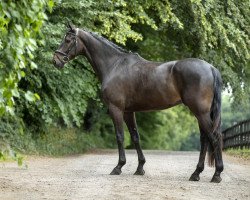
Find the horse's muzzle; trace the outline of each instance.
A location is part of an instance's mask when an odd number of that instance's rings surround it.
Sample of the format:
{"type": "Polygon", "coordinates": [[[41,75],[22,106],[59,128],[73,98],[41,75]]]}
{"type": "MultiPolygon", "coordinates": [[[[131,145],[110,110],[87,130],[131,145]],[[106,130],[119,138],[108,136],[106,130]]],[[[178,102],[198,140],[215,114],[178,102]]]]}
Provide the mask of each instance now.
{"type": "Polygon", "coordinates": [[[61,62],[57,56],[55,55],[54,54],[53,59],[52,61],[54,66],[58,68],[63,68],[65,63],[61,62]]]}

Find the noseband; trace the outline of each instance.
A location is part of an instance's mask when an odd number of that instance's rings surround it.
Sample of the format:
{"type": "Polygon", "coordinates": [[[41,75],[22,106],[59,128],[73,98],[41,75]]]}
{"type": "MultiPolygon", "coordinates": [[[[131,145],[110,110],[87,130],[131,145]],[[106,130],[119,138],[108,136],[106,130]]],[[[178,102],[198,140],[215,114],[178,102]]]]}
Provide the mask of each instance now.
{"type": "Polygon", "coordinates": [[[67,63],[69,60],[69,56],[68,56],[72,49],[75,47],[75,54],[76,56],[77,43],[78,31],[78,27],[76,30],[76,34],[71,32],[69,32],[65,35],[64,39],[68,34],[69,36],[69,34],[74,36],[73,38],[73,42],[70,46],[69,48],[65,53],[59,50],[56,50],[55,53],[59,53],[59,54],[63,55],[63,59],[61,61],[60,57],[57,56],[60,61],[64,63],[67,63]]]}

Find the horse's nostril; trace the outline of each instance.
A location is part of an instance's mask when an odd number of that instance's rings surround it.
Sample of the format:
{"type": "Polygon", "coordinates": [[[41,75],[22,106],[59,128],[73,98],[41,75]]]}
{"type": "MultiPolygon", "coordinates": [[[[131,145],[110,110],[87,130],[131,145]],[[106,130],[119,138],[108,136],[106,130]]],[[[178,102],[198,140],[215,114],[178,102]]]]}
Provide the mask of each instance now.
{"type": "Polygon", "coordinates": [[[53,64],[56,64],[56,62],[57,61],[53,60],[53,64]]]}
{"type": "Polygon", "coordinates": [[[68,62],[69,60],[70,59],[66,56],[64,56],[63,59],[64,62],[68,62]]]}

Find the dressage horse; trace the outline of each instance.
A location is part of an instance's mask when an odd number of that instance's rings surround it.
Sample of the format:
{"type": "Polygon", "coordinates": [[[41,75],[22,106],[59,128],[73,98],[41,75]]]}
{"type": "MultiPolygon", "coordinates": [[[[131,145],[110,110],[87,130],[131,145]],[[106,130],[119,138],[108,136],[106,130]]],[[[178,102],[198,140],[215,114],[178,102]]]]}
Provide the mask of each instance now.
{"type": "Polygon", "coordinates": [[[119,153],[119,159],[117,165],[110,174],[115,175],[121,174],[121,168],[125,165],[126,161],[125,153],[123,144],[124,138],[123,121],[125,121],[136,149],[138,156],[138,166],[135,175],[144,175],[143,167],[146,161],[139,143],[139,135],[136,123],[135,112],[158,110],[166,109],[182,103],[187,106],[197,119],[200,131],[200,142],[201,146],[198,164],[194,172],[191,176],[189,180],[194,181],[199,181],[199,175],[204,169],[204,163],[207,150],[209,154],[208,159],[209,165],[213,165],[215,160],[215,172],[211,181],[219,183],[221,179],[220,175],[223,170],[222,149],[222,138],[220,129],[221,119],[221,91],[222,83],[219,71],[210,64],[200,59],[192,58],[167,62],[155,62],[149,61],[139,56],[138,54],[127,51],[103,37],[89,31],[69,25],[69,29],[66,34],[60,46],[53,56],[53,63],[57,68],[61,68],[69,61],[80,55],[85,56],[93,68],[101,83],[101,91],[103,99],[108,108],[109,112],[114,124],[119,153]]]}

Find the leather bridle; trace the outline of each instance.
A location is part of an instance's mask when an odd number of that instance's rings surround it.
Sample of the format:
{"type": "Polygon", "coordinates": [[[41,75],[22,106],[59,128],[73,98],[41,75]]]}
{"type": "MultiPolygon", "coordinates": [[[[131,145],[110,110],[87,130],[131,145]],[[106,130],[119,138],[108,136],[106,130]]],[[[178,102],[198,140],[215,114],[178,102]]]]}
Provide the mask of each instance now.
{"type": "Polygon", "coordinates": [[[59,54],[63,55],[63,57],[61,61],[60,57],[57,56],[59,60],[63,63],[67,63],[69,60],[69,53],[73,50],[71,49],[75,48],[75,57],[76,55],[77,45],[78,29],[77,27],[76,32],[76,33],[69,32],[65,35],[64,39],[64,41],[67,35],[71,35],[75,36],[73,38],[73,42],[70,46],[66,52],[63,52],[59,50],[56,50],[55,53],[59,53],[59,54]]]}

